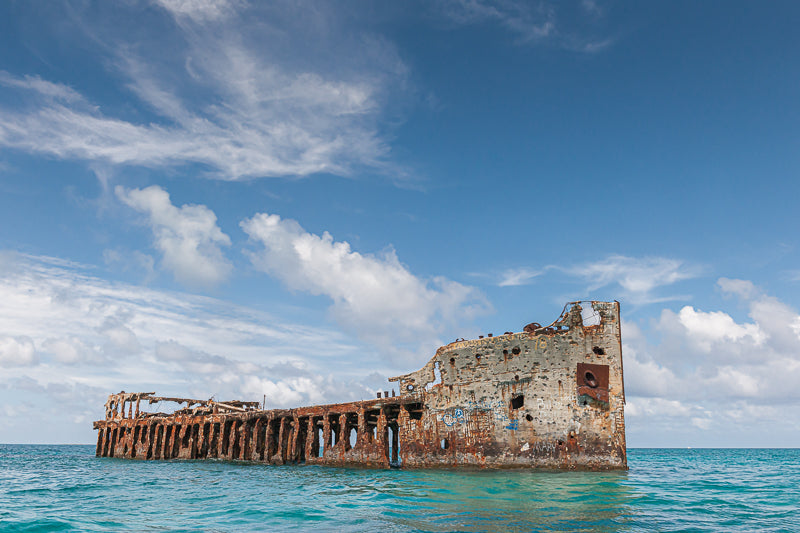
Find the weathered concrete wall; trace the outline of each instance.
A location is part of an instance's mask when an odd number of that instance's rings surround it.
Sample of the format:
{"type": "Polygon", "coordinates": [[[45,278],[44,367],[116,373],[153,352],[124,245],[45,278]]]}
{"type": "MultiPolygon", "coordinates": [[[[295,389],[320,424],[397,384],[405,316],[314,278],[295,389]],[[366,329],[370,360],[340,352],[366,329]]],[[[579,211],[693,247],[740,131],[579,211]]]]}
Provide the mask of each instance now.
{"type": "Polygon", "coordinates": [[[111,395],[106,405],[106,420],[94,422],[98,433],[97,455],[141,459],[237,459],[279,464],[300,462],[339,465],[423,467],[437,466],[528,467],[601,469],[626,469],[623,374],[621,354],[619,307],[617,303],[589,302],[569,304],[556,322],[546,327],[530,323],[523,332],[452,343],[439,349],[434,357],[419,371],[391,379],[400,384],[400,395],[367,401],[283,410],[259,410],[254,402],[221,402],[152,397],[153,392],[111,395]],[[186,403],[187,407],[170,415],[141,413],[140,401],[153,402],[167,400],[186,403]]]}
{"type": "Polygon", "coordinates": [[[400,444],[405,466],[473,464],[498,467],[525,466],[580,468],[627,468],[624,423],[624,396],[618,303],[586,302],[586,310],[576,303],[548,328],[529,327],[527,332],[453,343],[440,348],[428,364],[419,371],[398,377],[402,398],[417,398],[425,407],[419,420],[401,418],[400,444]],[[584,325],[582,315],[590,316],[594,325],[584,325]]]}

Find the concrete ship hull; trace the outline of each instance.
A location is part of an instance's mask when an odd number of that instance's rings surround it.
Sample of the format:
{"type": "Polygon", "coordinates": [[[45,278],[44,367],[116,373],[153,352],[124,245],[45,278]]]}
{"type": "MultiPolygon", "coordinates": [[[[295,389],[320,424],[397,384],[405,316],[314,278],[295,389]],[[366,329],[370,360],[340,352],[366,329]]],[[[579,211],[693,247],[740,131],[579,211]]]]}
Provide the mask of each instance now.
{"type": "Polygon", "coordinates": [[[627,469],[624,416],[624,394],[618,302],[574,302],[566,306],[560,318],[545,328],[531,323],[523,331],[444,345],[421,370],[389,379],[399,384],[399,395],[364,401],[289,409],[261,410],[256,402],[224,402],[156,397],[151,393],[122,393],[110,396],[106,406],[106,419],[93,423],[98,432],[96,456],[138,459],[220,459],[253,461],[274,464],[296,463],[389,468],[465,467],[583,469],[627,469]],[[166,400],[187,404],[185,408],[170,414],[140,412],[141,402],[155,403],[166,400]]]}

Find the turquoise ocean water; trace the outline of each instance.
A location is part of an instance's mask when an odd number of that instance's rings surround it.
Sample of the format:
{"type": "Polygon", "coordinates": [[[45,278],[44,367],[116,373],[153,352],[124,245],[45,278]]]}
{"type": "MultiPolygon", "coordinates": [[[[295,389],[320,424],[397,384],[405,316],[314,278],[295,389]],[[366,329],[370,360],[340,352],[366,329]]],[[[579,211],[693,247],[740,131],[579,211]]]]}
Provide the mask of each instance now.
{"type": "Polygon", "coordinates": [[[94,446],[0,445],[0,531],[418,531],[800,531],[800,450],[630,449],[630,471],[609,473],[506,471],[422,471],[343,469],[313,466],[274,466],[229,462],[205,461],[146,462],[94,457],[94,446]]]}

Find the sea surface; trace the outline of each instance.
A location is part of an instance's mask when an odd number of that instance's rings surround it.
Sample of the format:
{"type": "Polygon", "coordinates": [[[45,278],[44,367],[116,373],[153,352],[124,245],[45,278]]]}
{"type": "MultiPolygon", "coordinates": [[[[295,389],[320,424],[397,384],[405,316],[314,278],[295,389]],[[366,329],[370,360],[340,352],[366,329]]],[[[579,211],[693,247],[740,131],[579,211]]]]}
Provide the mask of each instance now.
{"type": "Polygon", "coordinates": [[[0,531],[549,531],[800,531],[800,449],[629,449],[629,471],[605,473],[575,472],[398,470],[343,469],[315,466],[275,466],[219,461],[138,461],[94,457],[94,446],[0,445],[0,531]]]}

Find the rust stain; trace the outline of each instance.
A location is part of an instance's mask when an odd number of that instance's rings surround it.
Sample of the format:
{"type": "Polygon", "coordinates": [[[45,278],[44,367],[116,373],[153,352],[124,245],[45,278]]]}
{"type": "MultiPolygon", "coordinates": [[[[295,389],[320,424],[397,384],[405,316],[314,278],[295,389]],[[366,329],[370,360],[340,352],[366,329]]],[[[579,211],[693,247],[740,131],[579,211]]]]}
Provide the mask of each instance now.
{"type": "Polygon", "coordinates": [[[573,302],[566,305],[560,317],[550,325],[528,324],[522,332],[454,342],[440,348],[421,370],[389,379],[399,385],[399,393],[382,391],[372,400],[286,409],[263,409],[260,402],[203,400],[157,396],[152,392],[110,394],[105,405],[105,419],[93,423],[98,432],[96,456],[136,459],[219,459],[253,461],[274,464],[356,465],[383,468],[450,467],[605,469],[627,469],[619,308],[618,302],[573,302]],[[162,402],[176,402],[179,408],[171,413],[147,412],[142,407],[162,402]],[[584,326],[582,315],[584,306],[588,304],[600,323],[584,326]]]}

